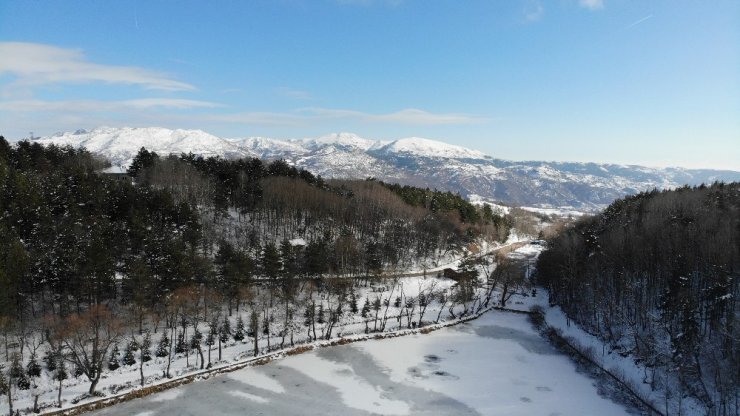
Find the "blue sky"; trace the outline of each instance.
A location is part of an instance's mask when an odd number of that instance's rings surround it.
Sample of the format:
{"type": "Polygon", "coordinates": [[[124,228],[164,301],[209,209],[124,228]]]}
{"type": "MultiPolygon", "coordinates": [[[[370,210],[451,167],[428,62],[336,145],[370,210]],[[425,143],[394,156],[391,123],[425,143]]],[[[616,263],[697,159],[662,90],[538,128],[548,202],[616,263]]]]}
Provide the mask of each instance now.
{"type": "Polygon", "coordinates": [[[223,137],[264,136],[279,138],[313,137],[346,130],[368,138],[389,140],[416,135],[477,149],[496,157],[519,160],[565,160],[740,169],[740,1],[514,0],[284,0],[262,1],[0,1],[0,133],[11,139],[98,126],[154,126],[201,129],[223,137]]]}

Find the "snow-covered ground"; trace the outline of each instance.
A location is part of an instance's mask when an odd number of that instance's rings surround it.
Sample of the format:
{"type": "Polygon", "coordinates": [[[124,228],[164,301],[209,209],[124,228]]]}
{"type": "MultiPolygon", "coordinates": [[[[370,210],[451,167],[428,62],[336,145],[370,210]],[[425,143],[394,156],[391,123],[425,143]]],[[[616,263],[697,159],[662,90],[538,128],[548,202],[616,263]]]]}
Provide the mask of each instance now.
{"type": "MultiPolygon", "coordinates": [[[[695,400],[688,397],[682,398],[680,402],[681,410],[677,409],[679,402],[674,396],[666,400],[664,390],[652,390],[646,376],[649,371],[642,365],[636,364],[632,355],[622,356],[596,337],[586,332],[580,327],[568,319],[563,311],[557,306],[551,307],[546,305],[545,310],[547,324],[552,327],[558,329],[560,333],[581,351],[591,351],[593,360],[602,368],[609,371],[631,387],[641,398],[666,414],[699,415],[705,414],[705,408],[695,400]]],[[[543,306],[547,304],[547,293],[539,293],[535,301],[543,306]]]]}
{"type": "Polygon", "coordinates": [[[569,358],[560,354],[533,330],[524,315],[492,311],[476,320],[430,333],[325,348],[286,358],[258,367],[250,367],[99,411],[95,415],[199,415],[203,414],[326,415],[583,415],[624,415],[628,412],[621,406],[599,395],[592,379],[578,371],[569,358]]]}
{"type": "Polygon", "coordinates": [[[580,217],[587,214],[587,213],[581,210],[577,210],[573,208],[564,207],[558,208],[534,207],[523,206],[521,209],[531,212],[553,216],[564,218],[571,217],[575,218],[580,217]]]}
{"type": "MultiPolygon", "coordinates": [[[[205,408],[219,414],[236,414],[236,409],[253,409],[255,414],[502,414],[624,414],[627,410],[597,394],[594,380],[574,370],[575,366],[569,358],[556,352],[528,323],[525,315],[492,311],[477,320],[430,333],[319,349],[298,356],[283,358],[265,366],[242,370],[168,391],[133,402],[112,407],[100,414],[201,414],[205,408]]],[[[609,352],[600,341],[566,320],[560,308],[548,306],[546,290],[539,289],[536,295],[520,293],[510,299],[506,307],[526,311],[535,304],[544,307],[547,323],[584,348],[597,352],[594,359],[601,367],[619,375],[639,395],[661,409],[662,397],[643,382],[644,369],[635,363],[632,357],[609,352]]],[[[395,288],[374,286],[359,288],[357,295],[360,305],[376,296],[390,298],[399,295],[413,297],[424,291],[450,291],[454,281],[428,275],[399,278],[395,288]]],[[[138,364],[106,372],[97,389],[109,397],[119,390],[130,391],[137,388],[139,380],[138,364]]],[[[231,366],[252,356],[251,339],[241,342],[230,341],[223,347],[223,360],[216,362],[217,347],[211,352],[216,368],[231,366]]],[[[364,333],[365,323],[359,315],[347,315],[337,325],[332,336],[351,337],[364,333]]],[[[170,381],[162,375],[167,363],[166,358],[156,358],[143,366],[148,386],[170,381]]],[[[180,354],[171,362],[174,377],[198,373],[195,354],[191,353],[188,359],[180,354]]],[[[39,381],[40,405],[51,411],[56,400],[56,388],[45,373],[39,381]]],[[[83,378],[64,381],[63,406],[69,407],[73,398],[83,395],[89,386],[83,378]]],[[[532,264],[543,247],[535,244],[526,244],[508,255],[532,264]]],[[[390,304],[386,331],[405,330],[409,321],[405,317],[399,322],[395,317],[403,310],[390,304]]],[[[15,408],[28,413],[34,391],[15,391],[15,408]]],[[[439,315],[442,322],[451,318],[445,309],[438,315],[440,305],[433,303],[425,315],[424,322],[434,322],[439,315]]],[[[684,401],[682,415],[701,415],[701,408],[684,401]]],[[[296,342],[305,342],[306,328],[296,331],[296,342]]],[[[266,339],[260,337],[260,351],[265,353],[266,339]]],[[[279,344],[279,337],[273,334],[272,346],[279,344]]],[[[6,398],[0,397],[0,408],[7,406],[6,398]]],[[[454,309],[458,315],[462,309],[459,304],[454,309]]],[[[320,336],[325,327],[317,325],[320,336]]],[[[152,337],[156,347],[159,335],[152,337]]],[[[313,345],[329,343],[314,340],[313,345]]],[[[374,327],[371,315],[369,329],[374,327]]]]}
{"type": "MultiPolygon", "coordinates": [[[[559,306],[549,306],[547,291],[539,288],[535,296],[512,298],[513,302],[506,306],[510,308],[520,310],[528,310],[535,305],[542,307],[547,325],[555,329],[573,346],[583,352],[590,352],[591,358],[599,367],[610,372],[631,388],[633,392],[646,402],[667,415],[677,414],[688,415],[704,415],[706,410],[700,403],[690,398],[683,398],[679,401],[674,397],[666,400],[666,392],[662,390],[653,390],[647,380],[646,374],[650,371],[643,366],[635,362],[635,357],[631,355],[623,355],[616,352],[597,337],[587,332],[568,318],[559,306]]],[[[545,248],[539,245],[529,244],[513,252],[508,256],[522,260],[526,260],[533,266],[537,256],[545,248]]],[[[527,272],[534,272],[533,268],[529,268],[527,272]]]]}
{"type": "MultiPolygon", "coordinates": [[[[380,280],[368,286],[360,286],[355,289],[357,303],[360,308],[367,302],[381,297],[388,305],[383,304],[378,312],[376,324],[375,313],[371,310],[365,320],[357,313],[348,313],[349,305],[345,305],[345,312],[340,320],[333,328],[332,337],[342,337],[365,333],[366,326],[371,330],[380,327],[384,316],[388,317],[385,332],[411,327],[403,305],[395,306],[396,298],[406,299],[419,297],[421,292],[431,299],[431,294],[447,293],[448,298],[456,281],[436,276],[438,272],[448,267],[456,268],[462,259],[450,253],[440,258],[439,263],[425,269],[412,269],[405,273],[411,276],[380,280]]],[[[13,389],[14,408],[29,414],[36,395],[39,399],[40,408],[51,411],[56,409],[58,383],[52,380],[50,372],[44,370],[41,377],[35,380],[37,388],[30,390],[13,389]]],[[[111,371],[105,370],[97,389],[107,397],[138,388],[140,377],[138,362],[140,357],[138,351],[135,355],[138,364],[122,367],[111,371]]],[[[222,346],[222,360],[218,360],[218,346],[212,346],[209,360],[216,368],[230,365],[248,358],[254,354],[253,339],[248,338],[238,343],[231,338],[222,346]]],[[[84,376],[70,378],[63,382],[62,401],[66,409],[79,399],[84,403],[92,400],[84,397],[90,384],[84,376]]],[[[170,374],[175,377],[185,376],[197,373],[200,366],[196,351],[190,351],[189,355],[179,354],[173,357],[170,374]]],[[[167,357],[156,357],[142,366],[147,387],[169,381],[163,374],[168,364],[167,357]]],[[[425,323],[450,320],[449,311],[451,302],[442,305],[432,300],[423,317],[425,323]]],[[[271,332],[271,345],[273,349],[281,342],[280,333],[284,315],[282,306],[276,306],[270,314],[275,318],[271,332]]],[[[295,343],[307,342],[307,329],[300,318],[293,323],[295,343]]],[[[323,304],[326,311],[336,306],[336,299],[332,300],[324,293],[314,293],[316,305],[323,304]]],[[[268,341],[266,336],[260,333],[259,346],[260,354],[267,352],[268,341]]],[[[315,334],[323,339],[329,323],[316,324],[315,334]]],[[[162,336],[161,327],[159,332],[153,334],[151,351],[155,351],[162,336]]],[[[231,328],[235,328],[237,316],[248,317],[248,311],[244,310],[230,317],[231,328]]],[[[409,314],[412,320],[419,322],[419,302],[409,314]]],[[[482,246],[487,250],[506,247],[517,241],[512,240],[501,246],[482,246]]],[[[207,334],[210,328],[202,321],[199,325],[200,333],[207,334]]],[[[0,409],[6,408],[7,400],[5,396],[0,396],[0,409]]],[[[457,316],[462,312],[463,306],[458,304],[452,308],[457,316]]],[[[128,339],[122,339],[119,346],[122,351],[128,339]]],[[[205,356],[209,357],[207,347],[203,346],[205,356]]],[[[136,335],[137,340],[141,343],[141,336],[136,335]]]]}

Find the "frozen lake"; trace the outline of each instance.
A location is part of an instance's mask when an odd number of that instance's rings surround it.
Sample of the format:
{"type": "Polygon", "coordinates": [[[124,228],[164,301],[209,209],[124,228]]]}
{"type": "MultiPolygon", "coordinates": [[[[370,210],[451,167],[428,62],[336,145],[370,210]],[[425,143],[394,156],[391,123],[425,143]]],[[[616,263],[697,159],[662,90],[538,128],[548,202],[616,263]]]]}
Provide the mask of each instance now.
{"type": "Polygon", "coordinates": [[[570,359],[556,351],[532,329],[525,316],[493,311],[476,320],[425,335],[415,335],[385,340],[375,340],[321,349],[276,361],[267,365],[240,370],[95,412],[95,415],[278,415],[521,415],[593,415],[606,416],[627,414],[626,408],[599,395],[592,379],[577,371],[570,359]]]}

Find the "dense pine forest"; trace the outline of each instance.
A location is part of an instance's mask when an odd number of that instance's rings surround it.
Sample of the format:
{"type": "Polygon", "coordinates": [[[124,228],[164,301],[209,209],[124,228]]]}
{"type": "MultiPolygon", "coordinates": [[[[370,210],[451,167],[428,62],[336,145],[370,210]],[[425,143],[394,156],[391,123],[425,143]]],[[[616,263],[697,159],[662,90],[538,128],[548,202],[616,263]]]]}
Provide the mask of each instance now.
{"type": "Polygon", "coordinates": [[[296,276],[366,276],[459,249],[484,234],[494,240],[505,239],[509,226],[506,218],[492,213],[489,207],[481,212],[458,195],[433,190],[394,186],[374,181],[327,181],[280,161],[266,163],[258,159],[229,160],[182,155],[162,157],[142,149],[129,170],[133,182],[100,174],[106,163],[83,150],[20,142],[12,148],[5,140],[0,141],[0,254],[0,315],[15,318],[53,313],[63,316],[103,302],[115,300],[143,302],[146,307],[155,305],[176,288],[204,282],[232,295],[253,277],[274,277],[288,272],[296,276]],[[303,239],[297,246],[288,240],[303,239]]]}
{"type": "Polygon", "coordinates": [[[559,305],[573,321],[610,344],[613,352],[631,356],[645,366],[644,380],[657,390],[664,390],[666,399],[678,403],[687,397],[698,399],[706,406],[707,415],[737,415],[740,380],[740,333],[738,325],[740,282],[740,184],[716,183],[710,186],[643,193],[616,201],[600,214],[582,220],[549,241],[549,249],[540,256],[538,264],[538,282],[550,290],[551,302],[559,305]]]}
{"type": "Polygon", "coordinates": [[[187,368],[200,369],[222,360],[222,347],[232,343],[249,345],[254,355],[295,343],[331,338],[345,326],[371,332],[414,327],[478,312],[491,301],[496,284],[480,287],[470,274],[441,285],[439,277],[412,286],[399,280],[405,270],[425,270],[487,244],[504,241],[514,220],[486,206],[477,208],[453,193],[388,184],[376,180],[328,181],[280,160],[204,158],[190,154],[163,156],[142,148],[125,175],[105,174],[108,162],[84,150],[22,141],[12,145],[0,137],[0,354],[0,388],[13,413],[13,394],[29,390],[37,411],[39,397],[49,392],[38,386],[58,383],[60,407],[64,380],[83,376],[89,383],[89,394],[99,394],[95,388],[103,375],[122,366],[139,365],[142,386],[155,380],[144,369],[155,357],[163,377],[173,377],[172,360],[184,358],[187,368]]]}

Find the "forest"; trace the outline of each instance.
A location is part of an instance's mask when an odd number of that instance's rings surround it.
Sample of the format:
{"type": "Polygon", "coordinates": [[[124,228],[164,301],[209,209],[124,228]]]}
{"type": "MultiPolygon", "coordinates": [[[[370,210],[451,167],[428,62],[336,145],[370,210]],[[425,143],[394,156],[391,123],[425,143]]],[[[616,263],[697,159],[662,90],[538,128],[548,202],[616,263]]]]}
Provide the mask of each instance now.
{"type": "Polygon", "coordinates": [[[222,360],[222,344],[253,342],[253,355],[299,341],[330,339],[342,325],[361,325],[366,333],[404,327],[415,328],[443,318],[465,316],[488,306],[497,284],[504,284],[509,297],[518,282],[485,264],[486,273],[493,283],[481,288],[471,271],[476,265],[468,263],[445,285],[434,279],[413,289],[399,280],[405,270],[420,270],[475,250],[475,245],[505,241],[514,220],[486,205],[477,208],[453,193],[383,183],[375,180],[326,180],[279,160],[205,158],[189,154],[162,156],[142,148],[124,177],[101,173],[110,163],[84,150],[22,141],[12,145],[0,137],[0,327],[5,360],[0,360],[0,389],[12,410],[14,393],[31,391],[36,411],[43,384],[58,383],[60,407],[64,380],[80,376],[89,381],[89,395],[99,394],[95,387],[104,375],[126,365],[140,365],[142,387],[153,379],[143,369],[152,359],[162,361],[161,377],[172,377],[171,362],[182,356],[197,369],[222,360]]]}
{"type": "Polygon", "coordinates": [[[709,186],[685,187],[674,190],[645,192],[616,201],[599,215],[582,219],[548,241],[548,249],[541,254],[538,263],[537,283],[549,289],[550,303],[559,305],[570,319],[611,346],[610,352],[631,356],[645,368],[644,381],[655,390],[664,390],[665,399],[679,403],[687,397],[695,398],[705,405],[708,415],[733,415],[739,410],[740,362],[740,334],[737,321],[740,286],[740,183],[716,183],[709,186]]]}
{"type": "Polygon", "coordinates": [[[374,181],[327,181],[279,160],[267,164],[258,159],[227,160],[186,155],[162,157],[142,149],[129,170],[135,182],[114,180],[99,173],[107,163],[82,150],[20,142],[13,148],[0,140],[0,243],[4,254],[0,260],[0,315],[14,318],[54,313],[63,316],[92,305],[118,299],[126,302],[146,291],[148,299],[137,299],[151,307],[176,288],[196,283],[215,282],[223,292],[236,293],[235,280],[247,281],[255,276],[270,277],[289,271],[297,276],[368,276],[385,268],[407,266],[416,261],[461,248],[483,234],[494,240],[505,240],[509,227],[508,219],[487,209],[479,210],[459,196],[446,192],[390,185],[374,181]],[[414,204],[407,203],[410,194],[421,195],[414,204]],[[298,238],[304,241],[298,246],[289,244],[289,240],[298,238]],[[231,270],[239,270],[240,277],[229,276],[231,270]]]}

